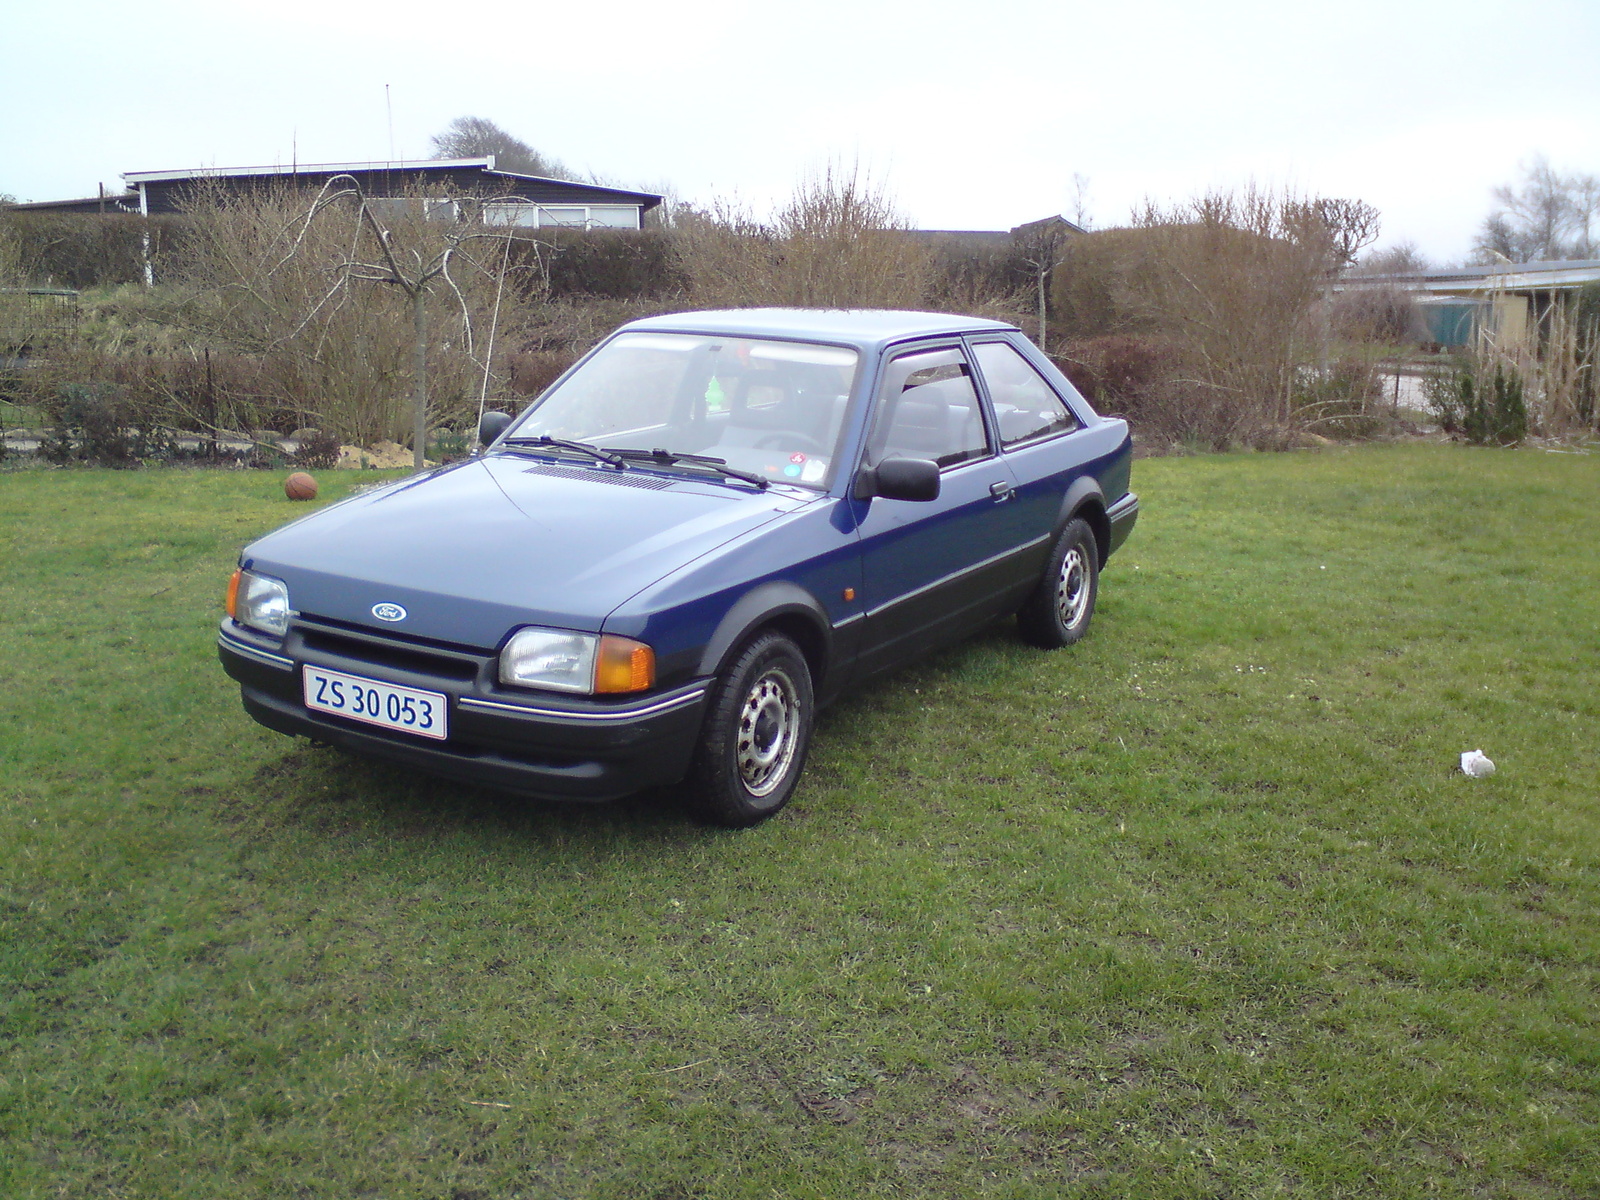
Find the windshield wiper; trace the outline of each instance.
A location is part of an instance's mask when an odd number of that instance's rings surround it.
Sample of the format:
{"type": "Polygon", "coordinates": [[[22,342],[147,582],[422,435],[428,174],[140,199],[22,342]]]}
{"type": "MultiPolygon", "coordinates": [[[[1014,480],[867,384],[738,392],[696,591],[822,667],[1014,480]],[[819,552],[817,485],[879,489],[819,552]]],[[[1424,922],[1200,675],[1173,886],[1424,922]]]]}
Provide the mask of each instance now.
{"type": "Polygon", "coordinates": [[[611,452],[623,458],[655,462],[664,465],[683,465],[706,467],[726,476],[748,482],[762,489],[769,488],[771,480],[757,473],[728,466],[725,459],[697,454],[670,451],[660,448],[647,450],[631,449],[616,449],[611,452]]]}
{"type": "Polygon", "coordinates": [[[524,445],[543,446],[583,453],[609,465],[624,469],[626,464],[621,455],[584,442],[553,437],[549,435],[540,435],[535,437],[518,437],[507,439],[503,444],[513,446],[524,445]]]}

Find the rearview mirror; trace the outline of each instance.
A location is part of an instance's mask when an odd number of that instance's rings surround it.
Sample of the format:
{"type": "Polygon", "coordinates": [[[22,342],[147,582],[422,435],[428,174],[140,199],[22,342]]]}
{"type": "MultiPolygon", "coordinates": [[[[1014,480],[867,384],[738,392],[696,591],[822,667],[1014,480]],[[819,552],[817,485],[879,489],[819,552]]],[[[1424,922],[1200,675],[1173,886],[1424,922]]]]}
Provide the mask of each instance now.
{"type": "Polygon", "coordinates": [[[491,410],[485,412],[481,418],[478,433],[478,438],[481,445],[487,446],[502,434],[512,422],[512,415],[501,411],[491,410]]]}
{"type": "Polygon", "coordinates": [[[867,499],[877,496],[889,499],[913,501],[931,501],[939,498],[941,482],[938,465],[930,460],[894,457],[885,460],[874,467],[863,468],[857,477],[854,494],[857,499],[867,499]]]}

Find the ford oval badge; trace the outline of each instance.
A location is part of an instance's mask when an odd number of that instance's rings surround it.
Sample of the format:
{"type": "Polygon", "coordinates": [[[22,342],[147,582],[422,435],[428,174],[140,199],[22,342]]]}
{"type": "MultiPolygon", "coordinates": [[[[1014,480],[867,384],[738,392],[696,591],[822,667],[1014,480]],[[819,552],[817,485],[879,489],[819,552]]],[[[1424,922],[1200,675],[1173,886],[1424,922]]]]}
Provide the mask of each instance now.
{"type": "Polygon", "coordinates": [[[371,610],[373,616],[382,621],[393,623],[403,621],[407,616],[407,610],[399,604],[385,602],[374,605],[371,610]]]}

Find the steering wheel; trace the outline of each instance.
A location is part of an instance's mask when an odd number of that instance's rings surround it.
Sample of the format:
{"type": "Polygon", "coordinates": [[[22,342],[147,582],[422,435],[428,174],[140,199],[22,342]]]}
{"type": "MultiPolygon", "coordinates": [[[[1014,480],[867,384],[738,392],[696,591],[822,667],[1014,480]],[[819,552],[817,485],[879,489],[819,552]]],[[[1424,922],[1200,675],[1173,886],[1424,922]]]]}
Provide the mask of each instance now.
{"type": "Polygon", "coordinates": [[[752,448],[763,449],[792,449],[815,455],[825,455],[828,448],[816,439],[802,433],[782,432],[765,435],[755,440],[752,448]]]}

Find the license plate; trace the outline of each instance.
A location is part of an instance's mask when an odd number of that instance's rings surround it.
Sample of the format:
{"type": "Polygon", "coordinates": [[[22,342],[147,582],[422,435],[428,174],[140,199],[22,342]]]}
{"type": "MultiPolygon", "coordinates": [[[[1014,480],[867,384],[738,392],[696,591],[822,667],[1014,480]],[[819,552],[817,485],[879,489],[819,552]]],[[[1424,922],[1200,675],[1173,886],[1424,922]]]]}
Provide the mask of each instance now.
{"type": "Polygon", "coordinates": [[[309,709],[443,741],[447,736],[447,698],[444,694],[405,687],[306,665],[303,669],[304,705],[309,709]]]}

